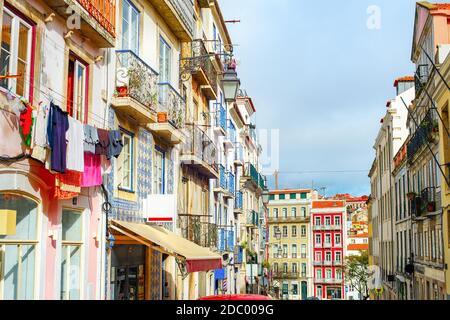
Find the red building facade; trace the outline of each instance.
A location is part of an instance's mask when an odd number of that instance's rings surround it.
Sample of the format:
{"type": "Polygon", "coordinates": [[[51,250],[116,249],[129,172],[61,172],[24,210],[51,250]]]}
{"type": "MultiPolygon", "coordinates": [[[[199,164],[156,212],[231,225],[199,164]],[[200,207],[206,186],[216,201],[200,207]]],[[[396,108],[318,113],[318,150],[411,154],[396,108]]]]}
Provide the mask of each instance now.
{"type": "Polygon", "coordinates": [[[346,235],[346,210],[345,201],[337,200],[318,200],[312,202],[312,208],[311,212],[314,274],[314,295],[320,299],[345,299],[344,272],[344,267],[346,235]]]}

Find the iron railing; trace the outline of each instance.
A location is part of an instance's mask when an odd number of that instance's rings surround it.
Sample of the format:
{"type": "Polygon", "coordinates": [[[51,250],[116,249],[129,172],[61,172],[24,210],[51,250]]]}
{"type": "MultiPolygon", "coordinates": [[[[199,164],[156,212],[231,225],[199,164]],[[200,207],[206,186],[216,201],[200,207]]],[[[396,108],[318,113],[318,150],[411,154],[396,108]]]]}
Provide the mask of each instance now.
{"type": "Polygon", "coordinates": [[[224,190],[228,189],[227,188],[227,177],[225,167],[221,164],[218,165],[219,171],[219,180],[217,181],[218,185],[218,187],[224,190]]]}
{"type": "Polygon", "coordinates": [[[208,222],[208,216],[192,215],[180,215],[180,226],[182,234],[184,238],[197,244],[204,247],[217,247],[217,226],[214,224],[208,222]]]}
{"type": "Polygon", "coordinates": [[[186,103],[183,97],[172,87],[170,83],[159,83],[159,97],[158,112],[163,112],[167,113],[168,121],[178,129],[182,129],[185,123],[186,103]]]}
{"type": "Polygon", "coordinates": [[[228,191],[232,194],[236,193],[235,192],[235,177],[233,173],[232,172],[228,172],[227,175],[227,183],[228,191]]]}
{"type": "Polygon", "coordinates": [[[199,159],[203,161],[214,169],[218,171],[217,165],[218,161],[217,160],[218,155],[216,146],[206,133],[201,130],[197,125],[193,124],[189,124],[185,126],[185,131],[187,138],[185,143],[181,151],[181,155],[189,155],[194,156],[199,159]]]}
{"type": "Polygon", "coordinates": [[[180,18],[187,29],[191,35],[193,35],[194,29],[194,5],[192,0],[169,0],[169,1],[175,9],[180,18]]]}
{"type": "Polygon", "coordinates": [[[235,196],[235,209],[242,210],[243,208],[243,193],[240,191],[236,191],[235,196]]]}
{"type": "Polygon", "coordinates": [[[116,8],[114,0],[78,0],[78,2],[97,22],[113,36],[115,37],[115,24],[116,8]]]}
{"type": "Polygon", "coordinates": [[[226,228],[219,228],[218,231],[218,245],[217,247],[219,251],[223,251],[234,252],[235,248],[234,236],[234,232],[233,230],[229,230],[226,228]]]}
{"type": "Polygon", "coordinates": [[[254,165],[250,163],[246,163],[245,169],[244,172],[244,176],[248,177],[255,183],[257,187],[263,190],[266,188],[266,177],[259,173],[255,166],[254,165]]]}
{"type": "Polygon", "coordinates": [[[219,128],[223,129],[223,131],[227,132],[227,126],[226,111],[222,103],[214,103],[215,111],[215,128],[219,128]]]}
{"type": "Polygon", "coordinates": [[[227,139],[233,143],[233,145],[236,141],[236,130],[235,126],[231,120],[232,119],[228,119],[227,122],[227,139]]]}
{"type": "Polygon", "coordinates": [[[274,271],[273,274],[273,278],[278,279],[295,279],[299,278],[299,272],[287,271],[288,272],[280,271],[274,271]]]}
{"type": "Polygon", "coordinates": [[[116,53],[116,88],[118,91],[117,96],[129,96],[147,107],[153,110],[157,108],[158,84],[158,73],[155,71],[131,50],[118,50],[116,53]]]}
{"type": "Polygon", "coordinates": [[[424,146],[429,142],[435,141],[432,134],[438,132],[438,125],[437,121],[433,118],[432,114],[432,110],[429,110],[412,136],[407,146],[407,152],[408,160],[412,161],[415,154],[417,154],[422,148],[424,146]]]}

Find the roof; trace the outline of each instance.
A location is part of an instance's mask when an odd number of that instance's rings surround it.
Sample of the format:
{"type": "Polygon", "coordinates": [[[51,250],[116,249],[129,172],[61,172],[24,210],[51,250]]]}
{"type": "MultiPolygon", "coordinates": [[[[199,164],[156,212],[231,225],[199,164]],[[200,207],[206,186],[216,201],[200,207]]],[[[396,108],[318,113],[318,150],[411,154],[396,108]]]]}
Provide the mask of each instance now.
{"type": "Polygon", "coordinates": [[[369,249],[369,245],[367,244],[350,244],[347,246],[347,250],[350,251],[354,251],[367,250],[369,249]]]}
{"type": "Polygon", "coordinates": [[[397,86],[399,82],[411,82],[415,81],[414,76],[406,76],[398,78],[394,81],[394,87],[398,87],[397,86]]]}
{"type": "Polygon", "coordinates": [[[311,192],[311,189],[281,189],[277,190],[269,191],[269,194],[281,194],[298,193],[307,193],[311,192]]]}
{"type": "Polygon", "coordinates": [[[314,209],[329,208],[344,207],[344,201],[338,200],[316,200],[312,202],[312,208],[314,209]]]}

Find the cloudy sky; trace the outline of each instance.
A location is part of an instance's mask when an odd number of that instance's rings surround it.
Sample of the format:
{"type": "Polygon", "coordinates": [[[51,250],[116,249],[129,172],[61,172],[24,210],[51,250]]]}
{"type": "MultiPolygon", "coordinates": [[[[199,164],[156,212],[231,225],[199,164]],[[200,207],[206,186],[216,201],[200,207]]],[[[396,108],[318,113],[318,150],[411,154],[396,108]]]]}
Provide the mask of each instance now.
{"type": "MultiPolygon", "coordinates": [[[[414,0],[347,0],[343,1],[327,0],[317,1],[295,0],[219,0],[225,20],[239,19],[240,23],[228,24],[239,63],[238,70],[242,85],[253,99],[257,110],[255,121],[259,129],[279,129],[279,152],[280,188],[313,187],[319,189],[326,186],[326,195],[338,193],[367,194],[371,192],[367,175],[374,157],[373,143],[380,125],[379,121],[385,112],[386,101],[395,95],[393,84],[395,78],[406,75],[412,75],[414,67],[410,60],[415,4],[414,0]],[[378,25],[375,12],[379,12],[380,19],[378,25]]],[[[274,187],[273,176],[269,176],[270,187],[274,187]]]]}

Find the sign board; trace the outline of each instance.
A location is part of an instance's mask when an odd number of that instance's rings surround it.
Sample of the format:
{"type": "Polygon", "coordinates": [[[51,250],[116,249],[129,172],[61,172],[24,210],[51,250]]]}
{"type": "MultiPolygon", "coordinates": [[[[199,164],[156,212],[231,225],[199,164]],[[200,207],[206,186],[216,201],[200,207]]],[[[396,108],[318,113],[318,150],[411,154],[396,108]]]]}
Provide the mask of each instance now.
{"type": "Polygon", "coordinates": [[[12,235],[16,234],[16,218],[17,214],[16,211],[12,210],[0,210],[0,235],[12,235]]]}
{"type": "Polygon", "coordinates": [[[145,218],[147,222],[158,223],[163,223],[174,222],[176,214],[176,199],[175,195],[171,194],[160,195],[154,194],[156,195],[148,195],[147,198],[142,201],[142,208],[145,218]]]}

